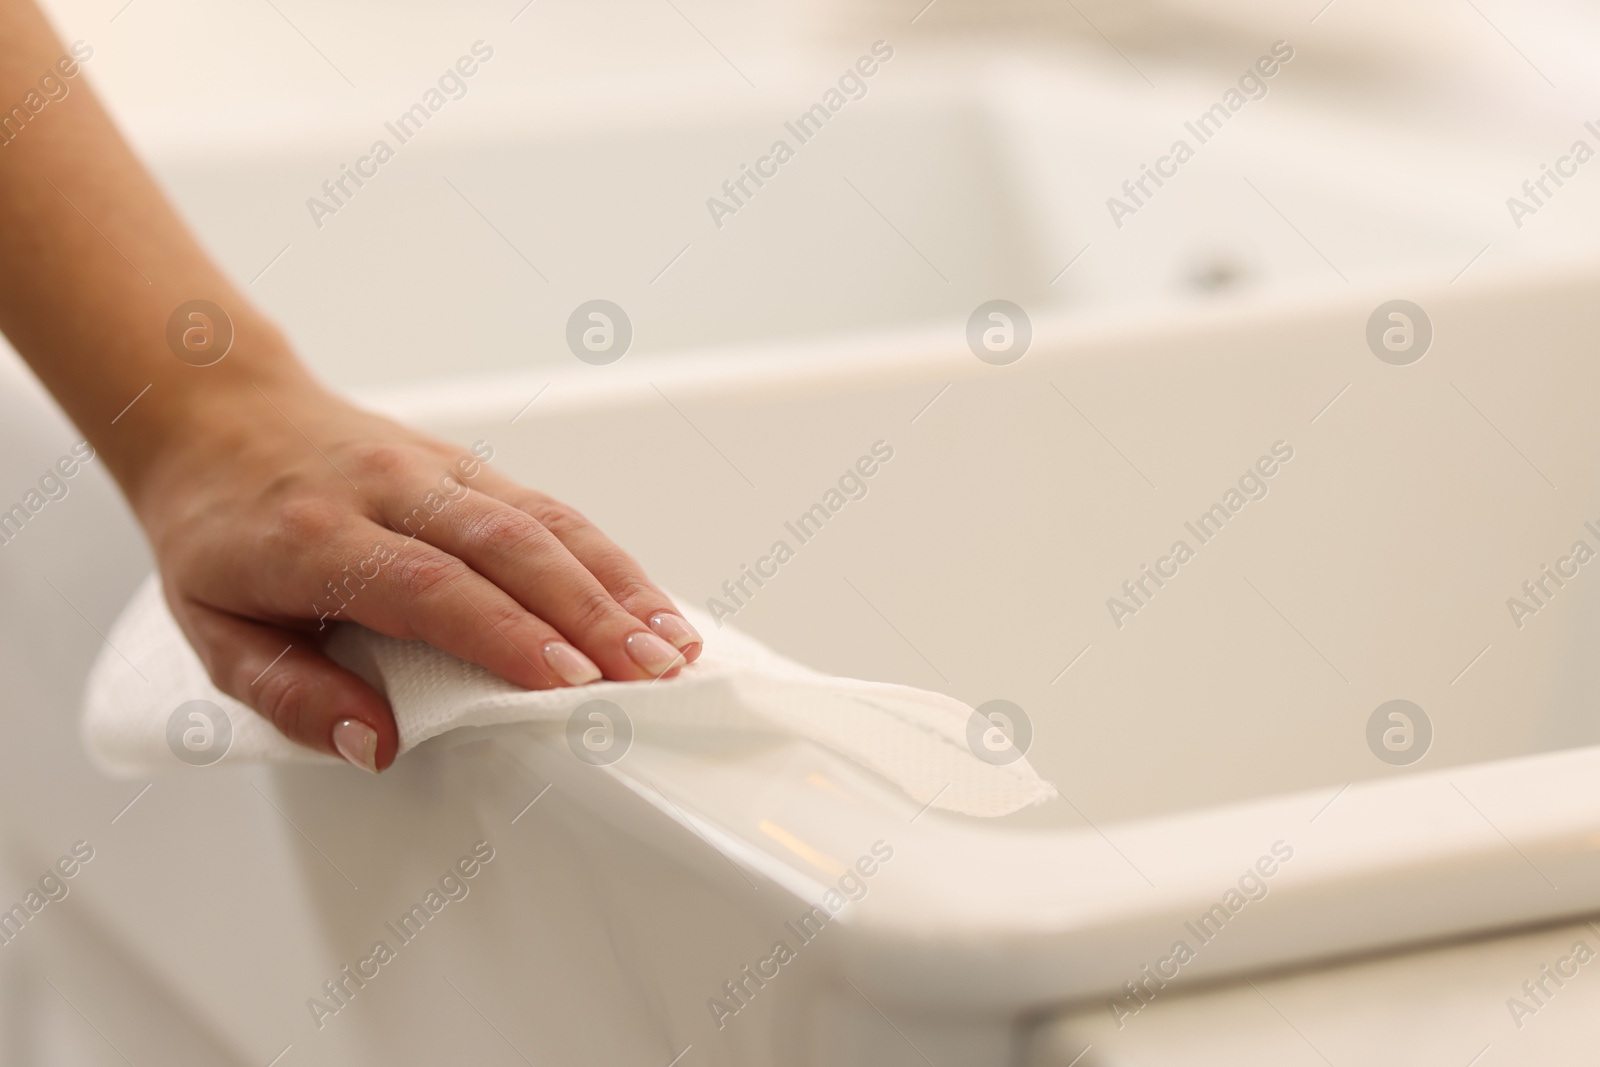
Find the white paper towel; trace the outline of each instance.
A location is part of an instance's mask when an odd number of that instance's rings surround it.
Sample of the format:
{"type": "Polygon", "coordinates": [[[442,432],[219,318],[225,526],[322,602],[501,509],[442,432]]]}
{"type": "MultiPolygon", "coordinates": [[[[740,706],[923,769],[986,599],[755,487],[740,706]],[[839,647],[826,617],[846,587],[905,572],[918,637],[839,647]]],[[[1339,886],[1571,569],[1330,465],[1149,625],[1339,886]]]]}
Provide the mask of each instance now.
{"type": "MultiPolygon", "coordinates": [[[[707,640],[703,655],[676,678],[657,682],[601,682],[581,687],[529,692],[422,642],[392,639],[352,624],[339,624],[327,648],[334,659],[371,681],[391,702],[399,728],[401,753],[453,728],[524,722],[546,724],[556,744],[573,710],[592,699],[608,699],[626,711],[640,737],[670,732],[685,744],[697,733],[757,733],[806,738],[847,757],[893,782],[919,803],[971,815],[998,817],[1055,795],[1022,757],[1002,766],[977,758],[968,746],[973,710],[951,697],[898,685],[825,676],[778,655],[750,637],[690,609],[684,613],[707,640]]],[[[83,735],[92,758],[111,774],[148,775],[186,766],[169,745],[168,724],[177,708],[191,700],[209,700],[225,710],[233,732],[223,763],[330,758],[291,743],[259,715],[214,688],[168,609],[155,576],[140,588],[116,622],[89,676],[83,719],[83,735]]]]}

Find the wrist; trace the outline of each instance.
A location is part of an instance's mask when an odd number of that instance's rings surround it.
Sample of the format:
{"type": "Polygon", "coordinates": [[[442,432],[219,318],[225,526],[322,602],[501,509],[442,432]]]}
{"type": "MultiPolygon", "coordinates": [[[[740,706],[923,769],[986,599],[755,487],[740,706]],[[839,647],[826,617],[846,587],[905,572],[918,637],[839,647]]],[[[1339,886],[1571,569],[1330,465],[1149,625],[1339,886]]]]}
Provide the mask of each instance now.
{"type": "Polygon", "coordinates": [[[149,386],[96,444],[136,513],[145,519],[153,502],[176,484],[224,466],[261,438],[264,413],[280,420],[262,398],[297,407],[306,399],[327,397],[326,390],[309,374],[275,326],[263,320],[238,323],[231,347],[223,358],[206,366],[174,360],[172,353],[162,353],[149,386]]]}

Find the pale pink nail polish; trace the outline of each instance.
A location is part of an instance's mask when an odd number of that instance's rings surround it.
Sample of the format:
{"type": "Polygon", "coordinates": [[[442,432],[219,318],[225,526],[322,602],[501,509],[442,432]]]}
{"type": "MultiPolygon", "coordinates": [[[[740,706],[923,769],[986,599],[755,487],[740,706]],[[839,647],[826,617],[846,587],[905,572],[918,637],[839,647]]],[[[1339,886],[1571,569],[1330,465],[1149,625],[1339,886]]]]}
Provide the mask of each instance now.
{"type": "Polygon", "coordinates": [[[580,686],[596,681],[602,677],[602,672],[591,660],[574,647],[564,642],[552,641],[544,645],[543,654],[548,664],[568,686],[580,686]]]}
{"type": "Polygon", "coordinates": [[[377,733],[370,726],[358,720],[346,719],[338,722],[332,729],[332,742],[339,754],[353,765],[374,774],[378,773],[376,761],[377,733]]]}
{"type": "Polygon", "coordinates": [[[681,651],[694,644],[702,643],[702,638],[694,628],[681,616],[668,612],[659,612],[649,617],[648,624],[655,633],[681,651]]]}
{"type": "Polygon", "coordinates": [[[684,659],[670,644],[651,633],[641,631],[631,634],[624,642],[630,656],[638,665],[651,674],[658,676],[665,673],[673,667],[684,664],[684,659]]]}

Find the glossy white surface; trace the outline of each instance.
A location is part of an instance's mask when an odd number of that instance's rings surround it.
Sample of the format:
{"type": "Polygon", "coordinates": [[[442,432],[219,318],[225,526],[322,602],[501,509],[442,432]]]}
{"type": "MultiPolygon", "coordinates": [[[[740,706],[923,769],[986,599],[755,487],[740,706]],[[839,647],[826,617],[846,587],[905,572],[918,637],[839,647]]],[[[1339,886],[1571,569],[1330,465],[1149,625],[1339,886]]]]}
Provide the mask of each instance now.
{"type": "MultiPolygon", "coordinates": [[[[703,197],[881,29],[841,25],[825,4],[695,8],[692,13],[760,82],[752,93],[668,6],[538,5],[517,23],[492,4],[406,11],[382,20],[352,6],[289,11],[362,85],[353,92],[270,7],[236,14],[142,2],[123,13],[63,3],[65,27],[100,48],[90,71],[205,238],[332,380],[459,438],[493,440],[506,470],[580,505],[685,598],[710,597],[878,438],[898,457],[737,619],[755,634],[820,668],[1019,702],[1035,721],[1035,759],[1070,799],[998,826],[920,815],[807,749],[686,752],[639,746],[612,777],[575,762],[556,739],[464,737],[416,755],[375,784],[340,768],[172,774],[151,783],[102,781],[82,761],[72,722],[80,681],[104,628],[148,565],[130,520],[95,467],[0,555],[9,733],[2,758],[9,888],[82,838],[99,854],[5,962],[7,1056],[17,1063],[523,1063],[716,1063],[998,1063],[1027,1046],[1041,1064],[1098,1063],[1322,1062],[1294,1041],[1296,1025],[1334,1060],[1468,1062],[1488,1041],[1546,1063],[1588,1055],[1588,1014],[1578,985],[1501,1045],[1505,998],[1579,928],[1288,979],[1252,1008],[1248,986],[1164,1002],[1117,1032],[1101,997],[1158,954],[1278,838],[1296,857],[1185,974],[1223,978],[1348,951],[1594,909],[1593,594],[1579,584],[1517,631],[1503,601],[1596,517],[1592,266],[1509,272],[1506,265],[1585,245],[1597,198],[1591,181],[1526,230],[1511,231],[1502,199],[1578,125],[1476,14],[1337,6],[1304,37],[1307,81],[1289,82],[1131,230],[1111,230],[1102,201],[1233,69],[1173,70],[1152,93],[1078,23],[1072,63],[966,50],[959,16],[890,68],[861,111],[726,231],[709,225],[703,197]],[[313,229],[303,199],[476,36],[504,49],[462,110],[326,230],[313,229]],[[705,1009],[724,981],[761,957],[833,870],[883,838],[898,849],[865,897],[723,1031],[705,1009]],[[1298,450],[1278,481],[1124,631],[1109,622],[1103,601],[1280,437],[1298,450]],[[460,903],[320,1031],[305,1003],[481,837],[498,853],[460,903]],[[601,287],[637,312],[638,350],[613,368],[575,367],[560,343],[566,314],[601,287]],[[1035,311],[1041,341],[1015,368],[983,367],[961,345],[971,305],[1002,292],[1035,311]],[[1439,332],[1431,354],[1410,369],[1378,364],[1360,338],[1370,308],[1397,294],[1425,303],[1439,332]],[[1389,769],[1366,749],[1366,716],[1401,695],[1434,716],[1434,748],[1410,773],[1389,769]],[[1193,275],[1220,262],[1241,268],[1243,302],[1198,303],[1193,275]],[[771,46],[774,31],[825,24],[798,49],[771,46]],[[843,181],[849,176],[912,241],[908,248],[843,181]],[[447,176],[501,227],[512,248],[444,184],[447,176]],[[1346,104],[1340,63],[1362,70],[1346,104]]],[[[8,382],[0,466],[7,503],[78,438],[8,382]]],[[[1230,31],[1231,49],[1252,56],[1281,13],[1172,5],[1155,36],[1230,31]]],[[[1594,78],[1581,41],[1545,14],[1511,31],[1574,94],[1594,78]]]]}
{"type": "MultiPolygon", "coordinates": [[[[461,437],[492,436],[502,468],[565,495],[632,544],[684,595],[707,591],[882,432],[898,443],[868,497],[843,512],[738,616],[754,633],[823,668],[938,685],[974,701],[1001,691],[1029,710],[1037,730],[1031,757],[1071,798],[1007,826],[919,813],[811,754],[637,750],[610,776],[574,761],[557,738],[423,750],[375,787],[338,769],[175,775],[116,815],[138,784],[90,786],[30,821],[41,850],[101,819],[105,864],[85,871],[72,901],[247,1058],[281,1038],[309,1058],[415,1048],[417,1019],[459,978],[511,998],[478,1008],[498,1020],[550,978],[535,959],[590,973],[516,1033],[524,1048],[573,1052],[587,1038],[559,1023],[597,991],[657,1008],[657,1022],[614,1035],[622,1043],[695,1043],[713,1063],[865,1055],[880,1009],[946,1043],[1006,1044],[1024,1012],[1116,988],[1280,838],[1296,857],[1187,973],[1198,978],[1593,909],[1594,770],[1583,706],[1588,659],[1572,652],[1589,604],[1578,588],[1508,637],[1500,573],[1450,568],[1450,554],[1540,552],[1582,515],[1472,412],[1440,406],[1437,423],[1383,421],[1385,405],[1458,397],[1450,382],[1464,381],[1563,485],[1586,483],[1583,415],[1591,271],[1575,270],[1523,283],[1422,295],[1439,327],[1438,347],[1406,377],[1371,358],[1359,336],[1366,297],[1285,311],[1250,307],[1124,329],[1042,323],[1037,350],[1011,368],[988,368],[948,343],[919,357],[773,376],[766,390],[685,365],[652,388],[625,362],[609,385],[558,388],[512,425],[506,413],[522,396],[496,386],[472,406],[458,395],[434,424],[461,437]],[[1304,441],[1271,494],[1125,631],[1115,631],[1099,599],[1134,544],[1165,537],[1175,499],[1214,492],[1282,424],[1304,441]],[[506,843],[433,959],[318,1032],[304,999],[445,864],[480,837],[506,843]],[[848,863],[883,838],[897,854],[781,997],[758,1003],[733,1040],[714,1043],[705,1003],[825,881],[812,853],[848,863]],[[1365,749],[1366,714],[1398,690],[1437,710],[1435,747],[1411,773],[1390,770],[1365,749]],[[1383,511],[1327,508],[1352,491],[1395,506],[1433,486],[1407,537],[1436,537],[1438,571],[1401,569],[1373,547],[1340,556],[1333,548],[1396,536],[1383,511]],[[1121,427],[1152,419],[1191,445],[1180,457],[1129,433],[1126,458],[1064,416],[1065,394],[1121,427]],[[1299,616],[1299,629],[1234,591],[1243,566],[1299,616]],[[1051,596],[1017,595],[1059,544],[1073,544],[1074,568],[1050,573],[1051,596]],[[550,782],[550,825],[512,830],[511,818],[550,782]],[[1081,633],[1102,652],[1051,683],[1081,633]],[[1354,380],[1348,394],[1312,425],[1334,371],[1354,380]],[[990,494],[1030,502],[1028,515],[1001,521],[990,494]],[[588,899],[586,918],[553,926],[575,892],[588,899]],[[769,1042],[792,1026],[812,1036],[781,1054],[769,1042]],[[1128,461],[1159,470],[1166,489],[1152,493],[1128,461]],[[953,588],[970,607],[960,618],[936,610],[953,588]],[[1228,681],[1233,699],[1180,699],[1228,681]],[[1570,389],[1525,393],[1518,383],[1561,379],[1570,389]],[[1103,501],[1091,528],[1069,504],[1103,501]],[[1394,612],[1374,617],[1368,606],[1386,586],[1394,612]],[[1484,493],[1516,522],[1484,520],[1484,493]],[[1499,651],[1460,673],[1481,639],[1499,651]],[[1500,355],[1513,342],[1525,356],[1511,371],[1500,355]],[[1081,459],[1062,465],[1061,432],[1081,459]],[[846,792],[818,790],[813,771],[846,792]]],[[[73,666],[98,640],[67,599],[132,581],[138,556],[74,550],[48,523],[105,534],[120,512],[94,470],[5,551],[9,584],[74,637],[59,674],[19,670],[65,705],[73,666]]],[[[25,471],[71,435],[21,404],[25,471]]],[[[54,760],[29,759],[10,780],[22,799],[37,776],[76,762],[64,730],[54,760]]]]}

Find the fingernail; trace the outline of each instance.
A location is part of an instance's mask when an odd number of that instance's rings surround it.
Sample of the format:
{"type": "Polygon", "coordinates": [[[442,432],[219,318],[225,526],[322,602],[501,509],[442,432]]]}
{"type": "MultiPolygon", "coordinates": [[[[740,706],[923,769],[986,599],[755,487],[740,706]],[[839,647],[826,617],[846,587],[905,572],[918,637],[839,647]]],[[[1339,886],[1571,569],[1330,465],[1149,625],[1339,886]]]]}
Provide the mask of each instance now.
{"type": "Polygon", "coordinates": [[[547,662],[560,678],[570,686],[581,686],[602,678],[602,672],[594,663],[574,647],[564,642],[550,641],[544,647],[543,652],[547,662]]]}
{"type": "Polygon", "coordinates": [[[376,761],[377,733],[371,727],[357,720],[346,719],[338,722],[332,729],[332,742],[340,755],[353,765],[374,774],[378,773],[376,761]]]}
{"type": "Polygon", "coordinates": [[[649,617],[648,624],[655,633],[681,651],[692,645],[702,642],[702,638],[694,628],[681,616],[668,612],[659,612],[649,617]]]}
{"type": "Polygon", "coordinates": [[[625,645],[630,656],[637,664],[652,675],[662,675],[675,666],[682,665],[685,660],[670,644],[651,633],[640,631],[632,634],[625,640],[625,645]]]}

